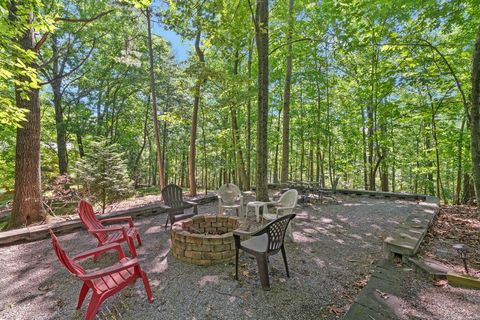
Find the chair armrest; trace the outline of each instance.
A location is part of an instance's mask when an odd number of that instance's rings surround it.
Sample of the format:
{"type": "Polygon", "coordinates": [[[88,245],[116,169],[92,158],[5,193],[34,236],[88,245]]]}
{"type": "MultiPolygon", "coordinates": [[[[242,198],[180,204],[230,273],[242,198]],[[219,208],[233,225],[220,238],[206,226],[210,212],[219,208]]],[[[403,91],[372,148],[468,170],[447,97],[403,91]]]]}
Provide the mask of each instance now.
{"type": "Polygon", "coordinates": [[[113,250],[116,250],[118,254],[120,260],[124,258],[125,258],[125,256],[121,246],[119,243],[113,243],[95,248],[81,253],[72,258],[76,261],[101,253],[102,253],[113,250]]]}
{"type": "Polygon", "coordinates": [[[193,211],[194,215],[197,215],[198,213],[198,203],[197,203],[193,201],[184,200],[183,202],[188,204],[192,206],[193,207],[193,211]]]}
{"type": "Polygon", "coordinates": [[[117,232],[121,231],[126,227],[117,227],[107,228],[107,227],[103,229],[89,229],[88,231],[92,233],[98,233],[113,232],[117,232]]]}
{"type": "Polygon", "coordinates": [[[236,236],[250,236],[251,234],[252,233],[243,230],[237,229],[235,230],[233,230],[233,235],[236,236]]]}
{"type": "Polygon", "coordinates": [[[290,210],[296,208],[294,207],[277,207],[276,209],[277,211],[286,210],[290,210]]]}
{"type": "Polygon", "coordinates": [[[91,273],[87,273],[82,275],[77,276],[83,280],[92,280],[103,276],[110,275],[113,273],[119,272],[126,269],[137,266],[138,262],[137,258],[134,258],[124,263],[118,263],[110,267],[105,268],[91,273]]]}
{"type": "Polygon", "coordinates": [[[197,206],[199,204],[193,201],[185,200],[182,202],[189,204],[193,206],[197,206]]]}
{"type": "Polygon", "coordinates": [[[132,217],[128,216],[121,216],[123,217],[118,217],[106,218],[101,220],[102,224],[104,222],[114,222],[112,223],[119,222],[128,222],[128,223],[130,227],[134,227],[134,225],[132,217]]]}

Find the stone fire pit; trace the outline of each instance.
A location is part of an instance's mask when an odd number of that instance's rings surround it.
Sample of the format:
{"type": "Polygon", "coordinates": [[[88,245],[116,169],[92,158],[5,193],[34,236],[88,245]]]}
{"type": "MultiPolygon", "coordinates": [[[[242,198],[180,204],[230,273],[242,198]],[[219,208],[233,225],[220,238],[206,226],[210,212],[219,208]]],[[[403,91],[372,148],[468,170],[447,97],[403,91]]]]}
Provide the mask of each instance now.
{"type": "Polygon", "coordinates": [[[180,260],[198,265],[210,265],[230,261],[235,255],[235,246],[232,231],[240,227],[240,218],[218,215],[198,215],[188,219],[184,220],[173,226],[171,234],[172,246],[172,252],[174,256],[180,260]]]}

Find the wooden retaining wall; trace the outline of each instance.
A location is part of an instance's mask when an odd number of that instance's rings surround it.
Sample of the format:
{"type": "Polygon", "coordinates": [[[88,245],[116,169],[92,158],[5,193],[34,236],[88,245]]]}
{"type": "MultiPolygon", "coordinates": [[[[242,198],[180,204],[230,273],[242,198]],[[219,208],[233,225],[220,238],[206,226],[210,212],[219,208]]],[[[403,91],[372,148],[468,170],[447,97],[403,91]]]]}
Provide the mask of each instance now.
{"type": "MultiPolygon", "coordinates": [[[[84,228],[79,218],[73,220],[56,222],[29,227],[0,232],[0,247],[23,242],[27,242],[41,240],[49,237],[49,229],[51,229],[58,235],[67,234],[75,231],[84,228]]],[[[132,218],[149,216],[161,214],[167,211],[163,203],[159,203],[157,204],[151,204],[138,207],[132,209],[115,211],[109,214],[96,216],[101,220],[106,218],[110,218],[118,216],[131,216],[132,218]]],[[[217,200],[217,196],[212,194],[191,199],[201,205],[212,202],[217,200]]]]}

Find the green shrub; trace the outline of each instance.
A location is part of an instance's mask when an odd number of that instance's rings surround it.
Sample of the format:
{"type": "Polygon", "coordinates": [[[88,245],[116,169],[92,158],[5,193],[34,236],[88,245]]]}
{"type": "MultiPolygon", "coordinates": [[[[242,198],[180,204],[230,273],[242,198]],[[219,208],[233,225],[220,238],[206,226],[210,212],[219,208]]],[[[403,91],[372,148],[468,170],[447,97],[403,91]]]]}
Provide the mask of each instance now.
{"type": "Polygon", "coordinates": [[[104,213],[106,205],[129,197],[133,192],[133,182],[129,177],[126,163],[122,158],[123,154],[118,152],[116,144],[109,144],[104,141],[91,142],[90,151],[84,158],[77,162],[75,170],[78,182],[91,197],[102,205],[102,213],[104,213]]]}

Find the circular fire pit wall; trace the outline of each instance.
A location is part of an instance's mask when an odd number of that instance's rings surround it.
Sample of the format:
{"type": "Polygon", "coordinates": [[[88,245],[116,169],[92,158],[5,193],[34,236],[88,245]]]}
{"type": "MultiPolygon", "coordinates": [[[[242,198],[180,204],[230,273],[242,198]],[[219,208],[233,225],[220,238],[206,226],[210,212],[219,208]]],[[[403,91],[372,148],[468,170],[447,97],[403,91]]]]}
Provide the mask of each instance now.
{"type": "Polygon", "coordinates": [[[240,226],[239,218],[235,217],[208,215],[197,215],[190,219],[187,219],[179,223],[174,225],[171,233],[172,247],[172,252],[175,257],[183,261],[199,265],[209,265],[228,261],[235,256],[235,246],[232,231],[236,229],[240,226]]]}

